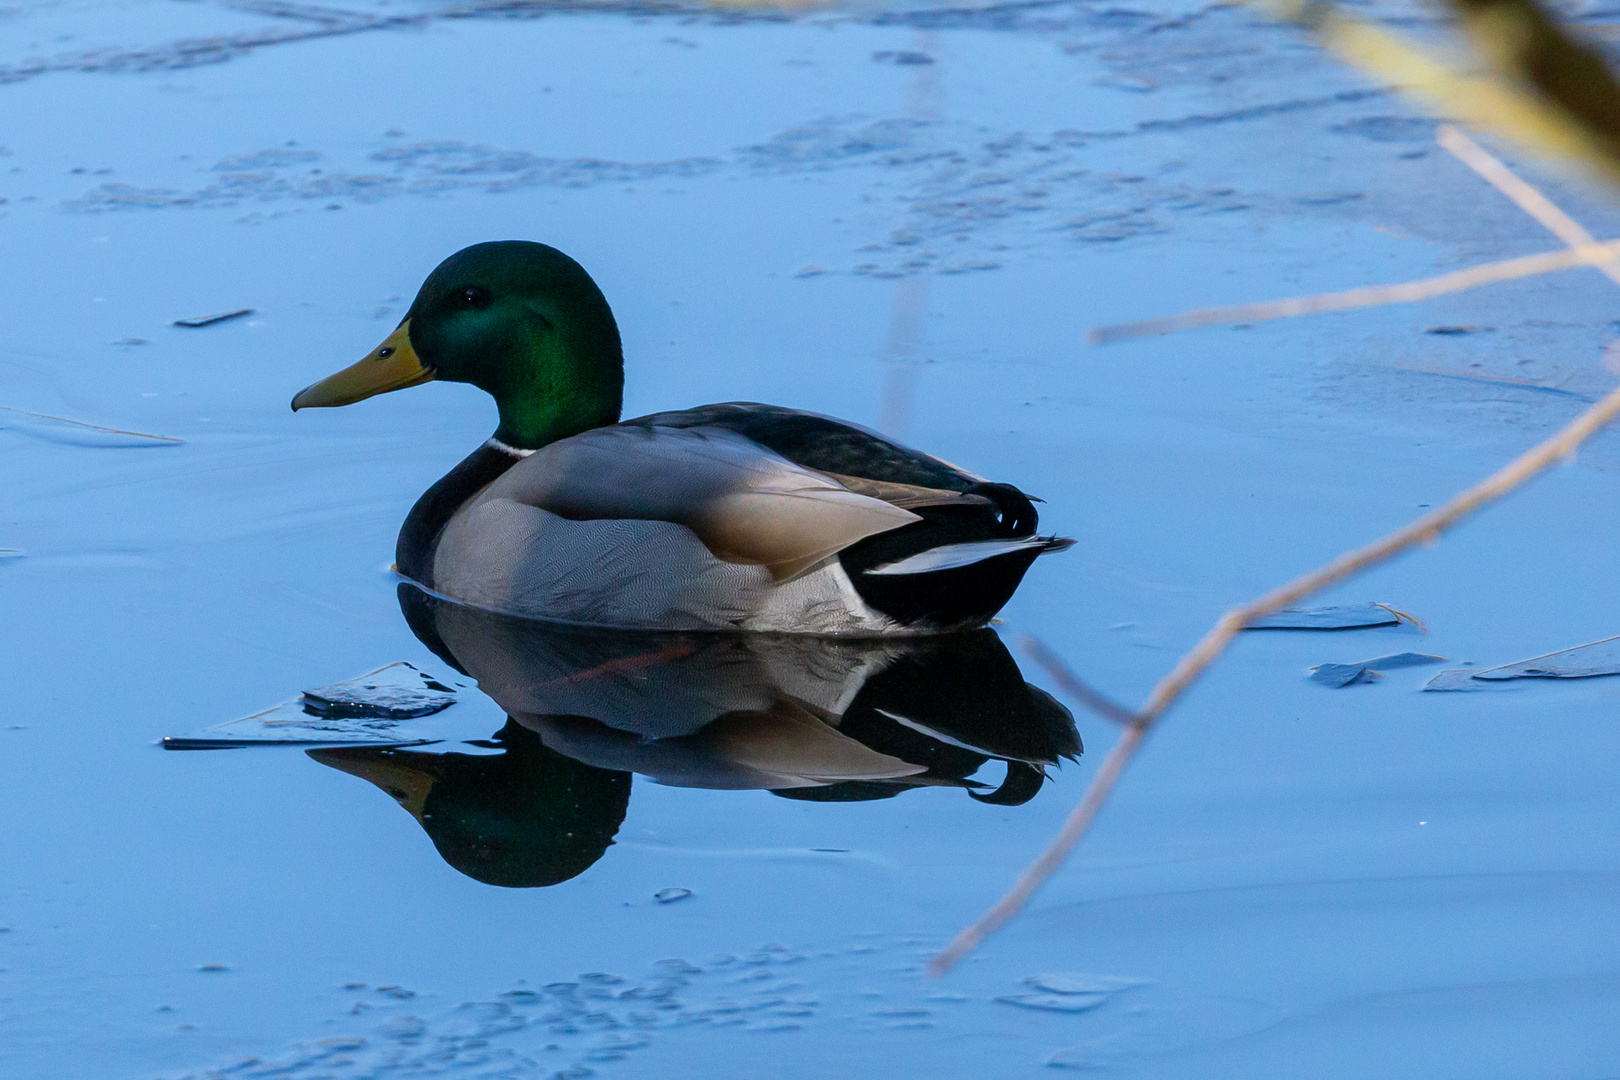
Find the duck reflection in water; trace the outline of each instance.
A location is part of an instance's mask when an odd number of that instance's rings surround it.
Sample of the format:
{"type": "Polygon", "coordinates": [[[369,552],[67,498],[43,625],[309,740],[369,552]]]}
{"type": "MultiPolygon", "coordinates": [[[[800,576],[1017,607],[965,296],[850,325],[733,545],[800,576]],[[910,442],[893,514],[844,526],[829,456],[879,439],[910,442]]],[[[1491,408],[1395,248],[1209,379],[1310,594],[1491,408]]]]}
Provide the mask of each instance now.
{"type": "Polygon", "coordinates": [[[399,600],[412,631],[441,659],[468,676],[508,714],[507,724],[475,754],[399,748],[349,747],[309,751],[316,761],[365,778],[389,793],[417,818],[447,863],[481,882],[516,887],[553,885],[578,875],[602,856],[626,815],[633,772],[670,786],[722,789],[764,789],[785,798],[829,802],[883,799],[926,785],[959,787],[980,802],[1011,807],[1029,801],[1045,782],[1045,767],[1082,753],[1072,714],[1046,693],[1028,684],[993,630],[914,638],[843,639],[800,636],[648,633],[586,629],[506,616],[448,601],[401,583],[399,600]],[[971,778],[993,758],[1005,763],[1006,777],[994,788],[971,778]]]}

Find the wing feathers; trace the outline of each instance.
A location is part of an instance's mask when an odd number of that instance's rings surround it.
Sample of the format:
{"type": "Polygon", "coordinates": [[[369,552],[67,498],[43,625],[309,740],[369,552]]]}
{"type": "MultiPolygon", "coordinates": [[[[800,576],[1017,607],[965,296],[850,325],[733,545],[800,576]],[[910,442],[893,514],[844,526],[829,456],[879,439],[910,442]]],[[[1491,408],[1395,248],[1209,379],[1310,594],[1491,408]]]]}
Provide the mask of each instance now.
{"type": "Polygon", "coordinates": [[[984,496],[938,488],[876,480],[830,472],[825,474],[850,491],[875,498],[904,509],[944,506],[980,506],[994,508],[996,503],[984,496]]]}
{"type": "Polygon", "coordinates": [[[764,566],[781,582],[860,540],[920,520],[918,515],[886,501],[849,490],[830,477],[802,468],[742,436],[723,429],[618,426],[595,429],[544,447],[510,469],[480,497],[510,499],[576,520],[625,519],[667,521],[690,528],[714,555],[728,562],[764,566]]]}

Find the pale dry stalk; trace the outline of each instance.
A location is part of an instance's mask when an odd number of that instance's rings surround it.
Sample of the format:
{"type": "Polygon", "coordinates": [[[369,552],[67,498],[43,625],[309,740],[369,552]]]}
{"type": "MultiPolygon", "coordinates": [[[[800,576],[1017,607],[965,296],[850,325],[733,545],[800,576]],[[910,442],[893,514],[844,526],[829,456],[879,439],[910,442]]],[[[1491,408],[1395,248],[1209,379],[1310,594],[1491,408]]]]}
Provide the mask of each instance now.
{"type": "MultiPolygon", "coordinates": [[[[1590,232],[1570,217],[1536,188],[1516,175],[1503,163],[1492,155],[1460,129],[1452,125],[1441,125],[1437,133],[1437,143],[1478,174],[1572,249],[1577,249],[1596,242],[1590,232]]],[[[1620,265],[1612,259],[1591,264],[1620,285],[1620,265]]]]}
{"type": "Polygon", "coordinates": [[[1019,911],[1038,888],[1060,867],[1089,828],[1149,731],[1247,625],[1265,615],[1303,601],[1311,595],[1381,563],[1417,545],[1429,543],[1473,513],[1499,499],[1559,461],[1572,457],[1581,444],[1620,414],[1620,389],[1613,390],[1561,431],[1436,510],[1372,544],[1340,556],[1332,562],[1222,616],[1218,622],[1157,686],[1103,761],[1089,788],[1048,848],[1026,869],[1012,889],[976,922],[963,931],[927,964],[930,975],[944,974],[1019,911]]]}
{"type": "MultiPolygon", "coordinates": [[[[1419,545],[1430,544],[1467,517],[1518,488],[1559,461],[1571,459],[1581,444],[1620,415],[1619,387],[1598,401],[1563,429],[1441,507],[1369,545],[1347,553],[1248,604],[1228,611],[1155,687],[1141,710],[1131,715],[1074,678],[1060,660],[1035,643],[1034,654],[1078,698],[1099,711],[1123,713],[1130,718],[1121,737],[1103,761],[1086,792],[1049,846],[1024,872],[1005,896],[929,961],[928,973],[941,976],[1015,915],[1063,863],[1088,830],[1151,729],[1246,627],[1261,617],[1294,604],[1419,545]]],[[[1592,245],[1590,234],[1554,204],[1460,132],[1442,128],[1440,143],[1570,245],[1569,256],[1614,245],[1592,245]]],[[[1610,256],[1600,261],[1585,257],[1620,284],[1610,256]]]]}
{"type": "Polygon", "coordinates": [[[1586,242],[1565,250],[1490,262],[1430,278],[1271,301],[1197,309],[1170,316],[1093,328],[1087,334],[1090,344],[1103,344],[1140,337],[1167,334],[1211,325],[1256,323],[1306,315],[1340,312],[1399,303],[1414,303],[1484,286],[1589,265],[1608,271],[1620,257],[1620,240],[1601,243],[1586,242]]]}
{"type": "Polygon", "coordinates": [[[1024,637],[1020,643],[1022,649],[1029,657],[1042,667],[1067,694],[1101,716],[1122,726],[1130,726],[1137,718],[1137,714],[1097,691],[1074,675],[1063,661],[1040,641],[1032,637],[1024,637]]]}

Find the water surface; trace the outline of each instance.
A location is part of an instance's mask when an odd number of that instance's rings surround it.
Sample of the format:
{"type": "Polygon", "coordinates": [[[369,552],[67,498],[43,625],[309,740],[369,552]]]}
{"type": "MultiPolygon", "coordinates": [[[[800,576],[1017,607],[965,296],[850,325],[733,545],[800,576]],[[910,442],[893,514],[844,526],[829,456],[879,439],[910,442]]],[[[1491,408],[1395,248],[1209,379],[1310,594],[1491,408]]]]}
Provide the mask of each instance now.
{"type": "MultiPolygon", "coordinates": [[[[574,726],[524,724],[522,706],[463,684],[434,747],[165,753],[157,744],[402,660],[451,679],[454,667],[411,632],[386,566],[412,500],[494,428],[493,407],[471,387],[440,385],[294,418],[290,393],[373,348],[441,257],[479,239],[538,238],[575,255],[605,288],[626,340],[628,415],[732,399],[771,401],[864,422],[1043,498],[1042,525],[1080,542],[1035,568],[976,661],[1048,721],[1050,682],[1002,648],[1031,633],[1120,700],[1138,701],[1222,610],[1416,515],[1552,430],[1608,386],[1614,286],[1593,272],[1531,280],[1421,305],[1086,348],[1087,327],[1204,306],[1414,278],[1556,244],[1430,142],[1432,126],[1283,30],[1235,9],[1062,3],[951,9],[900,6],[758,19],[668,10],[484,10],[416,2],[309,9],[285,4],[21,3],[0,13],[1,406],[185,441],[165,443],[0,411],[0,608],[9,692],[0,731],[0,1074],[33,1078],[330,1075],[1034,1076],[1074,1066],[1125,1076],[1607,1077],[1618,1049],[1614,680],[1518,684],[1479,694],[1419,694],[1426,668],[1334,691],[1308,681],[1310,667],[1416,650],[1491,667],[1615,634],[1616,436],[1447,540],[1322,599],[1394,603],[1429,626],[1248,635],[1158,731],[1087,844],[1023,917],[945,981],[923,979],[921,961],[997,896],[1060,823],[1116,732],[1076,709],[1081,758],[917,715],[918,691],[818,660],[866,726],[784,762],[773,740],[710,729],[723,714],[770,716],[780,700],[837,705],[765,664],[744,710],[722,692],[676,736],[668,712],[604,696],[570,705],[574,726]],[[501,859],[478,836],[536,842],[534,793],[576,784],[595,846],[501,859]],[[469,775],[494,803],[460,802],[460,832],[428,829],[427,804],[469,775]],[[198,330],[172,321],[246,307],[256,314],[198,330]],[[1053,779],[986,802],[1037,767],[1053,779]]],[[[1581,183],[1514,162],[1600,237],[1618,215],[1581,183]]]]}

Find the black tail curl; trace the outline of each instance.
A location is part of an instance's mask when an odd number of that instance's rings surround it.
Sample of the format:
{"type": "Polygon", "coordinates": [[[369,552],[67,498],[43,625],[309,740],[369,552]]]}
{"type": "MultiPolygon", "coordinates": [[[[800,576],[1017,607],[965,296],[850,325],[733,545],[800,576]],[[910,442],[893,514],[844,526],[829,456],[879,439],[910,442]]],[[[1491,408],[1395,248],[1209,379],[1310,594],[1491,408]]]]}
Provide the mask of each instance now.
{"type": "Polygon", "coordinates": [[[997,482],[979,482],[968,488],[966,494],[977,495],[988,499],[995,504],[999,515],[998,524],[1001,531],[1000,535],[1011,538],[1033,535],[1038,527],[1038,514],[1030,497],[1011,484],[997,482]]]}

